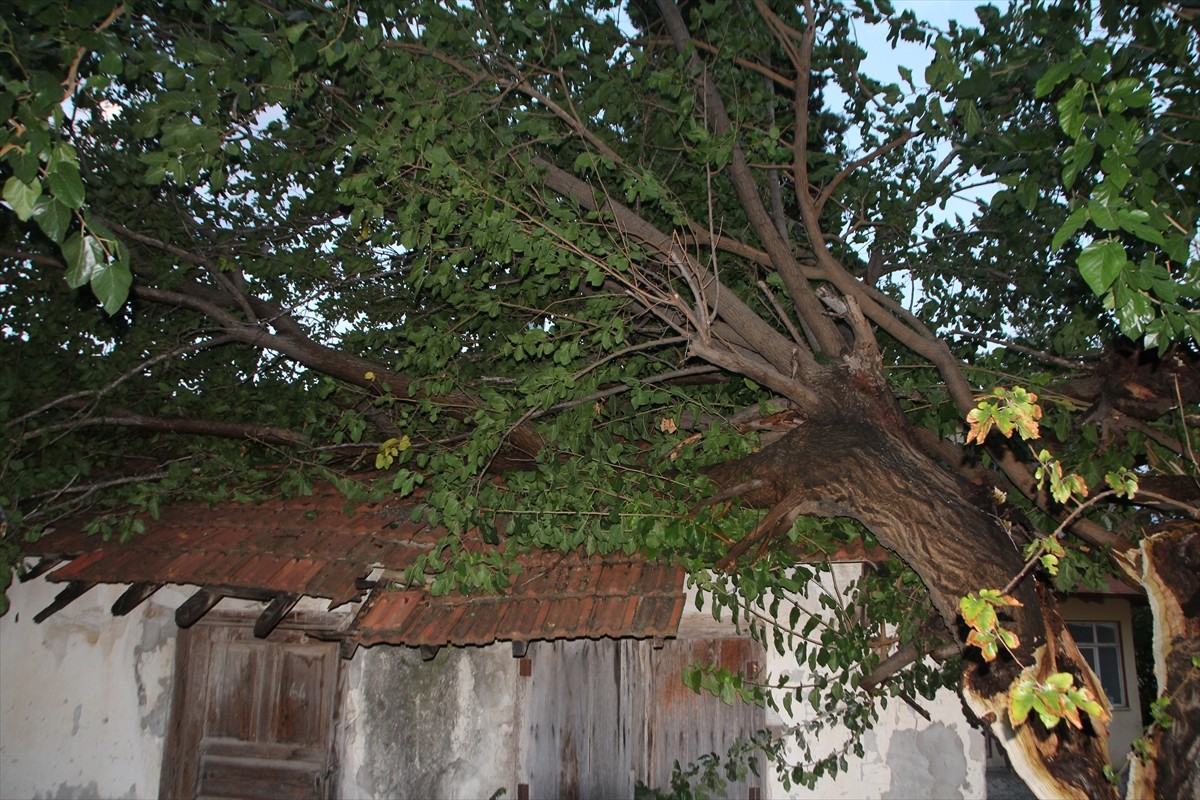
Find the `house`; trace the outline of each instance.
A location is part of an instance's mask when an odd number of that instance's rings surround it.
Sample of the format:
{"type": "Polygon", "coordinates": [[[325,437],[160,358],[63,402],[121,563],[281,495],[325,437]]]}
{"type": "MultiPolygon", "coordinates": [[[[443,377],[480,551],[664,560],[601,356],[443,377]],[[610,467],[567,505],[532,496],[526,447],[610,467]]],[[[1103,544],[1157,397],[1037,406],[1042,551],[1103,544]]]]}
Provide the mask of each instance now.
{"type": "MultiPolygon", "coordinates": [[[[631,797],[638,782],[666,789],[676,760],[686,764],[712,752],[724,754],[736,738],[785,723],[761,709],[693,693],[680,680],[681,671],[699,660],[737,670],[802,673],[700,608],[679,567],[634,556],[536,552],[517,557],[523,572],[500,594],[432,596],[426,589],[397,589],[399,576],[418,555],[438,546],[439,532],[412,520],[411,506],[349,502],[330,487],[318,487],[312,496],[219,506],[181,505],[165,508],[134,546],[105,543],[74,529],[51,532],[31,548],[30,573],[9,591],[12,608],[0,622],[0,797],[491,797],[631,797]]],[[[867,756],[810,792],[784,788],[768,767],[726,787],[730,797],[974,797],[983,793],[983,736],[967,723],[956,695],[946,691],[930,704],[927,717],[894,703],[869,738],[867,756]]],[[[844,563],[840,580],[852,579],[858,566],[844,563]]]]}
{"type": "Polygon", "coordinates": [[[1081,591],[1064,599],[1062,612],[1081,652],[1100,680],[1112,708],[1109,744],[1110,759],[1116,768],[1120,769],[1135,740],[1144,734],[1137,668],[1135,662],[1133,608],[1146,602],[1144,595],[1116,580],[1110,579],[1101,591],[1081,591]]]}

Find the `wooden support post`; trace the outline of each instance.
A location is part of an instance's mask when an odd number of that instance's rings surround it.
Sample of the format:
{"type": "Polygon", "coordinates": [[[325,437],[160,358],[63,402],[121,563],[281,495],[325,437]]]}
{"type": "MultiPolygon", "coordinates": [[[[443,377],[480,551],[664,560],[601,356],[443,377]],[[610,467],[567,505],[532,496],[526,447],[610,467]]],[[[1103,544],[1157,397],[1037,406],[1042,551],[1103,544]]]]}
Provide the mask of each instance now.
{"type": "Polygon", "coordinates": [[[359,647],[359,643],[356,639],[346,638],[341,641],[339,647],[339,654],[342,659],[349,660],[353,658],[359,647]]]}
{"type": "Polygon", "coordinates": [[[66,586],[47,607],[37,614],[34,618],[34,623],[40,623],[71,603],[95,585],[94,583],[79,581],[71,581],[66,586]]]}
{"type": "Polygon", "coordinates": [[[256,621],[253,632],[255,637],[261,639],[266,638],[282,619],[296,605],[301,595],[291,594],[281,594],[274,597],[256,621]]]}
{"type": "Polygon", "coordinates": [[[132,584],[113,604],[110,612],[115,616],[123,616],[127,614],[156,592],[163,584],[141,582],[132,584]]]}

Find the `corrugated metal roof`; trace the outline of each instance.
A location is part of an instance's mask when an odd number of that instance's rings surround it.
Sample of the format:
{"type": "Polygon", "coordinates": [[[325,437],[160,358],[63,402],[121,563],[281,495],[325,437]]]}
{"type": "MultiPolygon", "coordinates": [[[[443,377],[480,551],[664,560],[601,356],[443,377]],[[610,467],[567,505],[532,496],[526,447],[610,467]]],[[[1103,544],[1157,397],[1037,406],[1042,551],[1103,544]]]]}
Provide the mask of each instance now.
{"type": "MultiPolygon", "coordinates": [[[[331,486],[320,486],[308,497],[269,499],[257,504],[230,503],[214,507],[193,503],[164,507],[158,520],[145,519],[146,532],[125,546],[85,535],[79,526],[51,531],[25,549],[29,555],[68,560],[49,576],[50,580],[88,583],[189,584],[232,592],[293,594],[327,598],[331,608],[364,597],[363,581],[377,568],[398,574],[441,540],[446,532],[412,520],[413,505],[351,503],[331,486]]],[[[499,594],[432,596],[427,589],[390,590],[386,579],[370,592],[344,637],[353,644],[478,645],[501,640],[613,637],[666,637],[675,635],[684,605],[682,568],[622,554],[604,556],[539,550],[515,556],[521,569],[511,587],[499,594]]],[[[489,548],[477,535],[468,534],[471,549],[489,548]]]]}

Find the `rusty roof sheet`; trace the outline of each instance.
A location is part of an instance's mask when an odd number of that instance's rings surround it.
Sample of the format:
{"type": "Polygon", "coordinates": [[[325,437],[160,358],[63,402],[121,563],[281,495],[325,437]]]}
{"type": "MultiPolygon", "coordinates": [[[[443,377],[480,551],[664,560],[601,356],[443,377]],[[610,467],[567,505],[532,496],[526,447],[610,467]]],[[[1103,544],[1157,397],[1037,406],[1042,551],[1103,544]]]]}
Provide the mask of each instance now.
{"type": "MultiPolygon", "coordinates": [[[[270,499],[257,504],[229,503],[215,507],[194,503],[164,507],[157,520],[145,519],[146,533],[127,546],[85,535],[81,525],[51,531],[25,549],[29,555],[64,559],[66,563],[48,576],[50,580],[95,583],[187,584],[260,594],[264,591],[327,598],[332,608],[365,596],[361,582],[377,568],[398,574],[442,539],[446,532],[412,520],[413,502],[397,505],[350,502],[331,486],[318,486],[311,496],[270,499]]],[[[345,637],[356,644],[478,645],[500,640],[615,637],[668,637],[676,633],[684,602],[682,568],[622,554],[603,556],[537,550],[515,557],[521,569],[508,589],[499,594],[432,596],[426,589],[388,590],[384,580],[367,598],[345,637]]],[[[488,548],[476,535],[470,549],[488,548]]]]}

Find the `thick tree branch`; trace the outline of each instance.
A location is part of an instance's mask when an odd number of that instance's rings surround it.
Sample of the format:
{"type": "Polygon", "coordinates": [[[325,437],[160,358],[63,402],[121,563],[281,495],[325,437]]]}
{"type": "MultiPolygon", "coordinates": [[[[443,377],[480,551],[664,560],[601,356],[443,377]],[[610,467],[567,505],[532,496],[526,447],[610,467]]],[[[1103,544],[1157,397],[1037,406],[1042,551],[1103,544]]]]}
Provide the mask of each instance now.
{"type": "MultiPolygon", "coordinates": [[[[275,351],[309,368],[354,385],[377,390],[386,385],[397,399],[412,402],[425,399],[444,408],[457,419],[467,419],[481,406],[476,399],[464,393],[454,393],[432,396],[413,389],[413,379],[387,369],[378,363],[317,343],[311,339],[273,333],[258,325],[249,325],[239,320],[214,303],[180,292],[175,292],[139,285],[132,288],[133,295],[152,302],[193,310],[221,324],[227,337],[251,346],[275,351]]],[[[543,437],[529,425],[522,425],[511,433],[510,444],[529,456],[535,455],[545,444],[543,437]]]]}
{"type": "MultiPolygon", "coordinates": [[[[739,200],[755,233],[763,243],[790,294],[799,314],[811,328],[822,350],[831,357],[841,353],[847,345],[835,326],[824,314],[822,307],[791,251],[790,246],[777,229],[761,197],[740,144],[735,139],[729,167],[729,176],[739,200]]],[[[697,82],[708,121],[716,133],[723,136],[733,134],[733,127],[720,94],[707,68],[694,52],[689,57],[689,65],[697,82]]],[[[687,53],[691,37],[673,0],[659,0],[658,5],[668,31],[681,55],[687,53]]],[[[796,136],[803,139],[803,127],[796,136]]]]}
{"type": "Polygon", "coordinates": [[[711,309],[731,326],[764,362],[757,365],[748,364],[745,359],[734,354],[722,356],[719,351],[725,349],[712,344],[704,345],[702,353],[693,345],[693,353],[707,360],[716,356],[721,360],[711,362],[729,370],[734,364],[750,369],[757,375],[754,379],[765,378],[763,367],[771,367],[776,374],[769,384],[776,391],[793,398],[800,391],[804,396],[800,403],[812,402],[816,399],[793,384],[787,392],[778,387],[782,378],[792,375],[797,356],[797,346],[759,316],[701,265],[693,261],[676,240],[659,230],[631,209],[609,197],[598,200],[593,187],[547,161],[538,159],[536,163],[545,171],[544,182],[552,191],[569,198],[591,211],[602,211],[612,216],[615,225],[622,234],[655,251],[667,262],[687,260],[705,285],[718,287],[719,302],[711,309]]]}
{"type": "MultiPolygon", "coordinates": [[[[303,435],[287,429],[253,423],[243,423],[209,420],[146,416],[127,409],[116,407],[103,414],[93,415],[63,423],[45,426],[25,433],[21,437],[24,442],[55,431],[86,427],[121,427],[156,432],[253,440],[272,444],[293,445],[305,443],[306,439],[303,435]]],[[[64,408],[82,410],[83,404],[73,402],[63,404],[64,408]]]]}
{"type": "Polygon", "coordinates": [[[902,647],[881,661],[869,675],[862,679],[859,685],[861,689],[870,692],[887,681],[908,666],[928,656],[940,662],[959,654],[963,650],[958,643],[948,643],[936,646],[931,649],[919,648],[914,645],[909,645],[902,647]]]}

